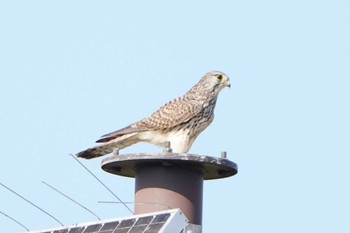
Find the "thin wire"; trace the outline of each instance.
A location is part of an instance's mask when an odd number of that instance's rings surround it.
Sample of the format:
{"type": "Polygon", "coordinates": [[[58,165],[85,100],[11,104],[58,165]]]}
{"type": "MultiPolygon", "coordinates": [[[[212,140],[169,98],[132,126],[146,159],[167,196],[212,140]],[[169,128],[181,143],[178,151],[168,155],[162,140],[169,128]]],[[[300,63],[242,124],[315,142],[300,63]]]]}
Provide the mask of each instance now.
{"type": "Polygon", "coordinates": [[[135,213],[122,201],[122,200],[107,187],[100,179],[96,176],[85,166],[73,155],[71,153],[70,156],[74,158],[79,164],[95,178],[99,183],[103,186],[120,202],[133,214],[135,213]]]}
{"type": "MultiPolygon", "coordinates": [[[[157,205],[164,206],[169,209],[173,209],[168,205],[160,203],[156,203],[148,202],[147,203],[141,202],[125,202],[123,203],[130,204],[145,205],[157,205]]],[[[98,201],[98,203],[105,204],[121,204],[121,202],[105,201],[98,201]]]]}
{"type": "Polygon", "coordinates": [[[25,201],[38,209],[44,213],[49,216],[57,222],[62,226],[63,226],[65,225],[56,218],[38,206],[32,202],[22,196],[13,190],[1,183],[0,184],[2,186],[25,201]]]}
{"type": "Polygon", "coordinates": [[[76,204],[82,208],[86,210],[92,214],[99,220],[101,220],[98,215],[97,215],[86,207],[81,204],[65,194],[52,186],[47,183],[43,181],[41,182],[47,186],[60,194],[76,204]]]}
{"type": "Polygon", "coordinates": [[[6,214],[1,211],[0,210],[0,214],[1,214],[8,218],[16,223],[21,226],[29,232],[30,230],[25,226],[21,223],[15,219],[6,214]]]}

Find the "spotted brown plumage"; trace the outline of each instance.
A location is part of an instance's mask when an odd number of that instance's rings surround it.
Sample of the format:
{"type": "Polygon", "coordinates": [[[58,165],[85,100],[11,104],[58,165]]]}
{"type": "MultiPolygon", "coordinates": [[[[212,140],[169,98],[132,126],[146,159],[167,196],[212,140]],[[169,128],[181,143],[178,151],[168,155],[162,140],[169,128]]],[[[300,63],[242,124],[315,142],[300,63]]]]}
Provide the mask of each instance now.
{"type": "Polygon", "coordinates": [[[168,141],[174,153],[187,153],[191,147],[193,142],[202,131],[213,121],[214,115],[214,110],[219,92],[225,87],[230,86],[229,78],[223,73],[219,71],[212,71],[205,74],[198,83],[193,86],[187,93],[167,103],[149,116],[124,128],[102,136],[103,137],[95,142],[100,143],[94,147],[87,149],[76,154],[77,157],[89,159],[105,155],[111,153],[116,148],[121,149],[139,142],[146,142],[165,147],[168,141]]]}

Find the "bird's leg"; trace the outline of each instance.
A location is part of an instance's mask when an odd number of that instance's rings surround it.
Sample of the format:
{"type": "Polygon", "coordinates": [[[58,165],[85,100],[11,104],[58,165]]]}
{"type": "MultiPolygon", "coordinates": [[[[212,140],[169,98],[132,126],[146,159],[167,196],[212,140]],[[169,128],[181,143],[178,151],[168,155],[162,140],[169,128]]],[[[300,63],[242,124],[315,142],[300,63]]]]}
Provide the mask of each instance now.
{"type": "Polygon", "coordinates": [[[227,157],[227,152],[226,151],[222,151],[221,154],[221,158],[226,159],[227,157]]]}
{"type": "Polygon", "coordinates": [[[171,145],[170,141],[166,141],[165,144],[165,148],[164,146],[163,152],[166,152],[171,153],[172,152],[171,145]]]}
{"type": "Polygon", "coordinates": [[[119,155],[119,150],[121,149],[117,148],[114,148],[113,151],[113,155],[119,155]]]}

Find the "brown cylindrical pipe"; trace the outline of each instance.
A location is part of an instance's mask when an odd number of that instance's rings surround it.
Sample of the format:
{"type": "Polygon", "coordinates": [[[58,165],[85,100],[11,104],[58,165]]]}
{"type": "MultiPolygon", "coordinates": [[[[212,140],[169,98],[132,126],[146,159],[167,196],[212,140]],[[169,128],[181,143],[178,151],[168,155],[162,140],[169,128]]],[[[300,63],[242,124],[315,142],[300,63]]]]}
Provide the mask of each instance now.
{"type": "Polygon", "coordinates": [[[135,214],[140,214],[169,209],[178,208],[182,211],[192,224],[202,225],[202,210],[203,188],[203,176],[200,170],[187,166],[181,166],[175,165],[165,166],[160,164],[156,165],[145,165],[145,164],[137,168],[135,179],[135,214]]]}

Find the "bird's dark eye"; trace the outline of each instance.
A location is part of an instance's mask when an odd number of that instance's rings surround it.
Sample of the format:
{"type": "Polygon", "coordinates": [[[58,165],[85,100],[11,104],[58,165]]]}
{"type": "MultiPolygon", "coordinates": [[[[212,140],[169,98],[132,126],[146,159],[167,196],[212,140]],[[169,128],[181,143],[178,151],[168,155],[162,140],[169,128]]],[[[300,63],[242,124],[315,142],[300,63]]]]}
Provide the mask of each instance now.
{"type": "Polygon", "coordinates": [[[223,76],[221,75],[217,75],[217,79],[220,80],[222,80],[223,76]]]}

